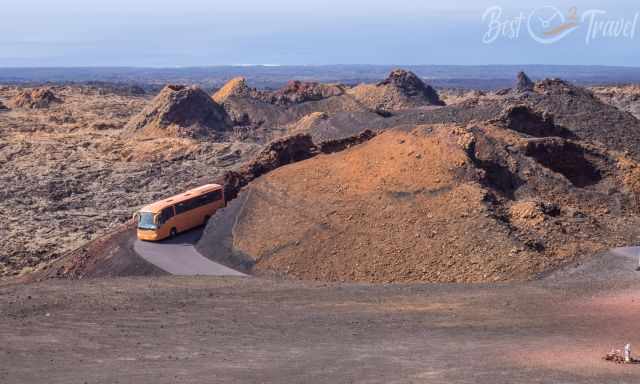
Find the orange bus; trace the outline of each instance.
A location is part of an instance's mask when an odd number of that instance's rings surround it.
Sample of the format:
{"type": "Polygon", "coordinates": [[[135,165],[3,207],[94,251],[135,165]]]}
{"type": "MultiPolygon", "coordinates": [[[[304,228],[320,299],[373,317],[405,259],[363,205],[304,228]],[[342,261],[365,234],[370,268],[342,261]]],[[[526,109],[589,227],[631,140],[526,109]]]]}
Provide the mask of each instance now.
{"type": "Polygon", "coordinates": [[[158,241],[199,226],[206,224],[210,217],[220,208],[225,206],[225,200],[222,186],[215,184],[210,184],[193,189],[181,194],[148,205],[139,210],[134,216],[137,223],[137,235],[140,240],[151,241],[158,241]]]}

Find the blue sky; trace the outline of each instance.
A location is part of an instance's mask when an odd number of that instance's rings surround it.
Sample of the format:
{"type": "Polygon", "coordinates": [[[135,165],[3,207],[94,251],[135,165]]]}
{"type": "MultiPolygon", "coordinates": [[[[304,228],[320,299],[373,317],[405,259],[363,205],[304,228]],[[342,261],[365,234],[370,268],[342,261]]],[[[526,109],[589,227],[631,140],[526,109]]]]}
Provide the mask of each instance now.
{"type": "Polygon", "coordinates": [[[112,0],[108,1],[72,0],[23,0],[3,3],[0,27],[0,66],[191,66],[237,64],[562,64],[580,64],[640,66],[640,29],[634,38],[602,38],[585,45],[586,25],[582,25],[574,32],[555,44],[546,45],[533,41],[523,25],[518,39],[501,38],[490,44],[483,44],[482,39],[489,26],[481,17],[488,7],[501,6],[504,19],[515,17],[521,12],[527,15],[537,8],[551,4],[564,13],[575,5],[580,13],[593,7],[606,11],[603,20],[624,18],[630,22],[640,9],[640,3],[628,0],[607,4],[601,1],[509,1],[341,0],[236,0],[230,1],[208,0],[112,0]]]}

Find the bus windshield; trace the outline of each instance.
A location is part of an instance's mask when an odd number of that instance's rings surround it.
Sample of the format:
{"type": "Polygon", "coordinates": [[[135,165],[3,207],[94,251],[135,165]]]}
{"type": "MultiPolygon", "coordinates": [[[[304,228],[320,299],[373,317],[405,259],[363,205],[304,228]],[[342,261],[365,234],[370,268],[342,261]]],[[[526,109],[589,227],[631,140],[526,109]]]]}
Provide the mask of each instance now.
{"type": "Polygon", "coordinates": [[[154,220],[154,214],[150,212],[139,212],[138,228],[145,229],[157,229],[157,225],[154,220]]]}

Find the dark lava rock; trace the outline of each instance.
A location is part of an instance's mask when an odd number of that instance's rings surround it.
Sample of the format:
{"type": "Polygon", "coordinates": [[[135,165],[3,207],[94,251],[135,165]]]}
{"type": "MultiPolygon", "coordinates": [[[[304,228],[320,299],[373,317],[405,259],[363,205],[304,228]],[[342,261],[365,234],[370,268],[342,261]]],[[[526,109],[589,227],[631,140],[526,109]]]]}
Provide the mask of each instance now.
{"type": "Polygon", "coordinates": [[[628,112],[623,111],[600,100],[589,90],[559,79],[546,79],[535,84],[535,92],[526,93],[526,98],[520,99],[519,103],[525,103],[534,109],[552,114],[555,119],[555,123],[572,132],[577,138],[603,144],[609,149],[628,152],[636,159],[640,159],[640,121],[628,112]]]}
{"type": "Polygon", "coordinates": [[[534,82],[523,72],[519,72],[517,76],[517,81],[515,89],[518,92],[524,92],[533,91],[535,86],[534,82]]]}
{"type": "Polygon", "coordinates": [[[304,82],[295,80],[297,81],[289,81],[283,88],[271,93],[267,93],[262,96],[264,100],[270,103],[280,105],[297,104],[309,101],[315,101],[334,96],[339,96],[345,93],[342,86],[333,84],[322,84],[315,82],[304,82]]]}
{"type": "Polygon", "coordinates": [[[310,135],[306,134],[297,134],[272,141],[258,154],[254,160],[237,171],[231,171],[226,173],[224,177],[225,195],[227,201],[234,199],[237,195],[240,189],[254,179],[274,170],[282,166],[310,158],[318,154],[318,150],[310,135]]]}
{"type": "Polygon", "coordinates": [[[511,105],[504,109],[497,122],[506,128],[536,137],[548,137],[552,136],[561,137],[573,137],[574,135],[569,131],[556,125],[552,114],[545,112],[537,111],[526,105],[511,105]]]}
{"type": "Polygon", "coordinates": [[[370,140],[378,134],[368,129],[358,135],[345,138],[332,140],[328,140],[323,142],[319,145],[320,152],[327,154],[341,151],[370,140]]]}

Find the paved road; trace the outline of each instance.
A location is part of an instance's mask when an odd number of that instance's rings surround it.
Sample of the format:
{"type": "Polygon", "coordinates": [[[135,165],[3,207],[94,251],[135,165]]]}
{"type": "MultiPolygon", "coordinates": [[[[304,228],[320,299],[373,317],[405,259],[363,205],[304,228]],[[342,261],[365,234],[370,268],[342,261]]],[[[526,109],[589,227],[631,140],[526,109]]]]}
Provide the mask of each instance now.
{"type": "Polygon", "coordinates": [[[640,261],[640,247],[622,247],[620,248],[616,248],[611,250],[611,253],[628,258],[640,261]]]}
{"type": "Polygon", "coordinates": [[[134,245],[134,249],[139,256],[161,269],[173,275],[192,276],[198,275],[217,276],[246,276],[246,275],[210,260],[203,256],[195,249],[194,245],[201,236],[202,230],[198,229],[180,235],[174,238],[159,242],[144,242],[137,239],[134,245]]]}

